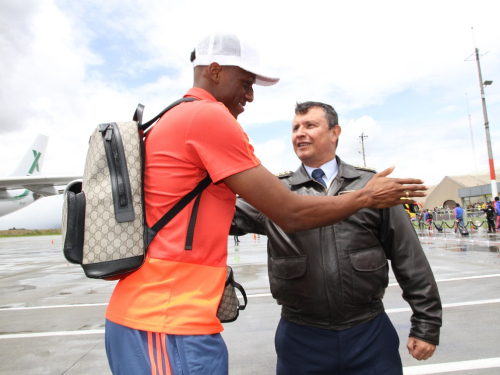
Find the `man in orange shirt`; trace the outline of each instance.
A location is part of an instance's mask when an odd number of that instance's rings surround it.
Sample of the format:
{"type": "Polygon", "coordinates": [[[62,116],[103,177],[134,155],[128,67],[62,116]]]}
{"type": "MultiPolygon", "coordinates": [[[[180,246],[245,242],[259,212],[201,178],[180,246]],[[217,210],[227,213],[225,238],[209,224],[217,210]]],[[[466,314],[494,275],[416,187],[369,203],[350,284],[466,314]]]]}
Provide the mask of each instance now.
{"type": "Polygon", "coordinates": [[[386,178],[393,169],[387,169],[373,178],[366,187],[350,194],[338,197],[297,196],[284,187],[279,180],[261,165],[236,118],[254,98],[253,85],[271,86],[280,80],[261,73],[256,47],[233,35],[217,33],[201,39],[191,57],[194,67],[194,85],[185,95],[199,100],[178,105],[165,114],[147,135],[144,183],[147,223],[154,223],[209,173],[213,182],[204,191],[201,196],[192,246],[188,251],[185,243],[193,201],[160,231],[151,243],[144,265],[133,274],[117,283],[106,313],[106,349],[110,366],[114,374],[228,374],[227,349],[220,334],[223,329],[216,316],[226,277],[227,237],[238,194],[287,232],[302,230],[334,224],[364,207],[384,208],[400,204],[400,198],[424,196],[421,180],[386,178]]]}

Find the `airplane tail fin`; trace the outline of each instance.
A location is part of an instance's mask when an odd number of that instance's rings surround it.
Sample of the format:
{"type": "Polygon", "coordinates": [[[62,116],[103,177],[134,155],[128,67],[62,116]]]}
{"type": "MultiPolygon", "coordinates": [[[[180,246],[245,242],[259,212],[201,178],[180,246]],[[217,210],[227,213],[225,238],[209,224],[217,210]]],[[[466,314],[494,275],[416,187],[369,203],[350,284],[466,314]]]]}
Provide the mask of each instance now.
{"type": "Polygon", "coordinates": [[[28,150],[23,157],[21,161],[14,171],[9,176],[24,176],[39,175],[42,167],[48,142],[48,137],[44,135],[39,134],[28,150]]]}

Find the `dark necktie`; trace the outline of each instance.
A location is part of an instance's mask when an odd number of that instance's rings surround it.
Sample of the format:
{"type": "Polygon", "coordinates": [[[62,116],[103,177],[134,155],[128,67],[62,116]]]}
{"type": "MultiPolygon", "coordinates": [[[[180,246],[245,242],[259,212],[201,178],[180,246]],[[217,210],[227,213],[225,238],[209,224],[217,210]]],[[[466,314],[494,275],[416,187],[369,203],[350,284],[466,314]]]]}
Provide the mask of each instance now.
{"type": "Polygon", "coordinates": [[[323,178],[325,175],[324,171],[320,168],[313,170],[312,174],[312,178],[323,185],[326,189],[327,188],[325,180],[323,178]]]}

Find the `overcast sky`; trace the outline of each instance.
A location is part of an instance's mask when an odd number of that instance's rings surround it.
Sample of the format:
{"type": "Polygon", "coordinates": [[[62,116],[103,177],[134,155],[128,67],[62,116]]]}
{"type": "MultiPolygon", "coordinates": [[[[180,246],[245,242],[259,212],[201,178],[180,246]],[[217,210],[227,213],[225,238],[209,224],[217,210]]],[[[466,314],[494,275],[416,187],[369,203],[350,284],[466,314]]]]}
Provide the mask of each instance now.
{"type": "MultiPolygon", "coordinates": [[[[473,55],[475,46],[480,49],[483,80],[495,81],[485,90],[495,165],[500,168],[500,5],[497,0],[449,1],[260,1],[244,2],[99,0],[93,1],[17,0],[0,2],[0,66],[2,73],[0,89],[0,175],[5,176],[12,171],[38,133],[50,136],[43,171],[44,175],[73,175],[82,173],[90,134],[98,123],[130,120],[138,103],[146,105],[145,118],[149,119],[171,102],[182,96],[192,84],[192,67],[189,55],[200,36],[211,30],[232,30],[253,39],[260,47],[262,64],[282,79],[275,87],[255,87],[255,100],[238,119],[254,144],[257,156],[272,173],[297,169],[299,163],[291,146],[291,124],[295,102],[311,100],[328,102],[337,110],[342,131],[337,155],[353,165],[363,165],[360,136],[365,135],[366,165],[381,170],[395,163],[394,177],[421,177],[429,185],[437,184],[446,176],[473,174],[489,169],[477,66],[473,55]]],[[[46,228],[60,225],[61,198],[44,198],[23,210],[0,219],[0,229],[15,226],[46,228]]]]}

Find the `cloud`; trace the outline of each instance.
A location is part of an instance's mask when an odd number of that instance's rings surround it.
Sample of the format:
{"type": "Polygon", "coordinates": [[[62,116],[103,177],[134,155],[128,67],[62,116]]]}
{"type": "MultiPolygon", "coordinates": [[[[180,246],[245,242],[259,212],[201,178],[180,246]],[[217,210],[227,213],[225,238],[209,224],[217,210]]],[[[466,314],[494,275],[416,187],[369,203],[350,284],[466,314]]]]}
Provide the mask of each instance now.
{"type": "MultiPolygon", "coordinates": [[[[200,34],[216,29],[234,30],[251,37],[259,44],[264,65],[282,79],[274,87],[256,87],[254,101],[239,118],[245,129],[266,134],[274,124],[292,121],[295,101],[315,100],[333,104],[340,115],[343,129],[339,147],[340,156],[352,164],[362,164],[359,136],[365,132],[366,163],[379,169],[396,162],[396,174],[418,176],[437,183],[446,175],[469,173],[476,168],[487,169],[488,160],[476,62],[473,56],[465,62],[477,46],[480,50],[483,79],[495,82],[485,90],[494,155],[500,138],[500,81],[498,77],[500,62],[500,26],[496,1],[422,1],[417,4],[390,0],[345,2],[317,1],[306,7],[287,1],[254,1],[251,5],[222,0],[215,5],[205,1],[180,1],[89,0],[82,2],[63,0],[17,1],[0,3],[0,67],[4,73],[0,90],[0,133],[2,137],[0,175],[9,174],[38,132],[50,136],[44,174],[82,174],[90,133],[101,122],[130,120],[139,101],[146,106],[145,118],[150,118],[184,93],[192,84],[192,67],[187,58],[200,34]],[[474,139],[475,158],[472,151],[470,128],[474,139]]],[[[271,133],[269,143],[260,138],[255,151],[273,173],[296,168],[298,164],[286,131],[282,134],[271,133]]]]}
{"type": "Polygon", "coordinates": [[[254,147],[255,155],[260,159],[263,166],[264,166],[273,173],[279,173],[295,167],[300,163],[293,152],[291,145],[291,140],[289,136],[284,136],[277,139],[271,139],[267,142],[255,144],[251,140],[251,143],[254,147]]]}
{"type": "Polygon", "coordinates": [[[364,143],[365,152],[366,166],[373,167],[374,166],[370,164],[373,147],[373,145],[380,133],[380,127],[374,119],[368,116],[363,116],[357,119],[348,119],[344,121],[340,118],[339,123],[341,127],[342,131],[339,139],[339,143],[337,153],[342,159],[351,164],[363,166],[363,145],[364,143]],[[362,135],[363,137],[363,144],[362,141],[362,135]]]}

